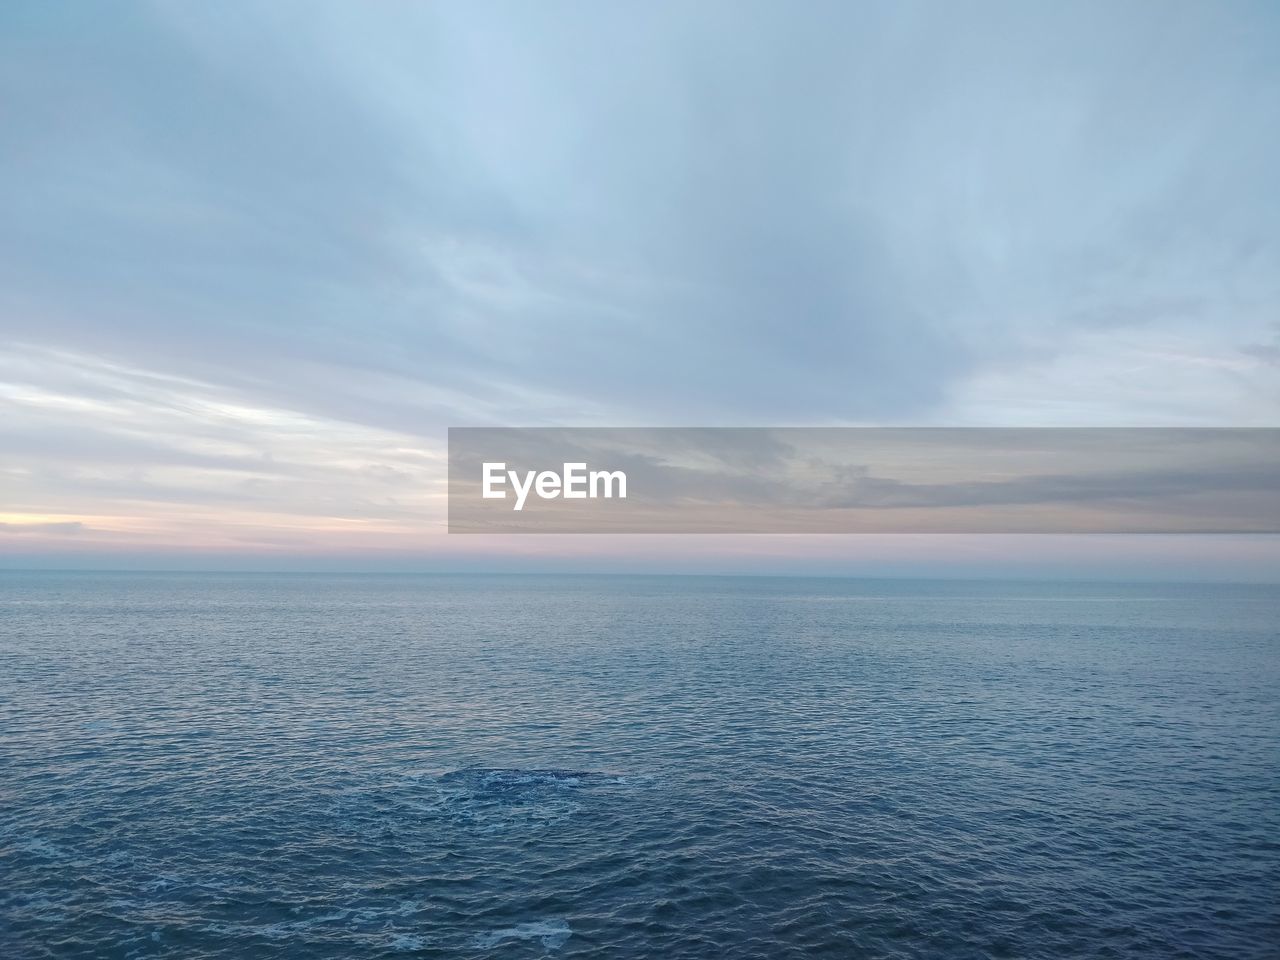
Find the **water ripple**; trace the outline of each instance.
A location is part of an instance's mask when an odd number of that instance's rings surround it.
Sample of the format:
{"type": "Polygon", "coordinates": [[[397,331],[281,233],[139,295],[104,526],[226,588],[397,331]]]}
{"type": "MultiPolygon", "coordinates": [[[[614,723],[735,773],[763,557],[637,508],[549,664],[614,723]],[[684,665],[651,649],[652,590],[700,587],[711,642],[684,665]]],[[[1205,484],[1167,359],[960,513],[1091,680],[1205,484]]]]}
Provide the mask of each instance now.
{"type": "Polygon", "coordinates": [[[157,958],[595,957],[788,958],[865,956],[1275,958],[1280,936],[1280,596],[1264,588],[852,584],[833,581],[598,579],[26,576],[0,583],[0,957],[157,958]]]}

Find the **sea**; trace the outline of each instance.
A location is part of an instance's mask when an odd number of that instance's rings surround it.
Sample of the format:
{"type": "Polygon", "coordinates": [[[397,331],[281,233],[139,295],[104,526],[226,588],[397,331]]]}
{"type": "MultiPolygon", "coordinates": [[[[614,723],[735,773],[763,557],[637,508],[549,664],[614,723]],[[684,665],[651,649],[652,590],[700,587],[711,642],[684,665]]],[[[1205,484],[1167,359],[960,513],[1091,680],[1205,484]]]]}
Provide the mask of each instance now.
{"type": "Polygon", "coordinates": [[[43,958],[740,958],[1280,958],[1280,588],[1262,585],[916,581],[739,577],[335,575],[0,572],[0,958],[43,958]]]}

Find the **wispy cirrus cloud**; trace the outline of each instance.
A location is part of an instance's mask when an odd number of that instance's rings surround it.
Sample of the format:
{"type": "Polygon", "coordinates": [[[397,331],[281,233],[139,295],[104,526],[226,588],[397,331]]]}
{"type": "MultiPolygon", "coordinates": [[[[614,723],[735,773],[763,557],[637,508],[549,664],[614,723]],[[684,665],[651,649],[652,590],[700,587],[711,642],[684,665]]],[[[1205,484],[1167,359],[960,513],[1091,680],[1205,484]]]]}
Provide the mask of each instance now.
{"type": "Polygon", "coordinates": [[[4,497],[0,520],[24,529],[131,538],[140,544],[171,539],[209,545],[290,530],[303,543],[332,538],[345,529],[356,535],[421,536],[439,527],[443,500],[441,455],[414,437],[311,416],[287,409],[247,405],[227,389],[181,377],[154,374],[88,357],[31,348],[12,350],[0,360],[0,399],[11,414],[0,426],[0,476],[4,497]],[[46,521],[5,520],[9,517],[50,516],[46,521]],[[72,518],[93,513],[93,521],[72,518]]]}

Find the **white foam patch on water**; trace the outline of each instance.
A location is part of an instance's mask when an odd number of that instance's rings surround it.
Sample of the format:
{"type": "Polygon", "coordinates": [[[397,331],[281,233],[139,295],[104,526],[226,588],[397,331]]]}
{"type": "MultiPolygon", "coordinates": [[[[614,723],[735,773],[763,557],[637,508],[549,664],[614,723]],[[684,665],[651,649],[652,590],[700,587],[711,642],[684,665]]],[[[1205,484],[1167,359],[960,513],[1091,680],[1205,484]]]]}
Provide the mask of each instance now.
{"type": "Polygon", "coordinates": [[[40,837],[32,837],[14,844],[14,848],[19,851],[52,860],[59,860],[66,859],[66,852],[58,845],[40,837]]]}
{"type": "Polygon", "coordinates": [[[529,922],[480,934],[473,939],[473,945],[479,949],[491,949],[508,940],[539,940],[544,947],[550,950],[557,950],[566,943],[572,933],[569,923],[563,918],[552,918],[544,920],[529,922]]]}
{"type": "Polygon", "coordinates": [[[427,942],[424,938],[410,934],[397,934],[391,938],[388,948],[395,952],[413,952],[420,951],[426,948],[427,942]]]}
{"type": "Polygon", "coordinates": [[[402,803],[405,808],[423,816],[444,818],[471,831],[484,834],[544,827],[576,816],[584,806],[610,789],[634,787],[648,782],[649,778],[602,773],[597,771],[553,768],[498,768],[468,767],[441,772],[409,774],[404,782],[420,790],[424,780],[429,780],[430,792],[420,792],[415,799],[402,803]]]}
{"type": "Polygon", "coordinates": [[[175,875],[162,873],[141,885],[141,889],[145,892],[153,893],[167,890],[176,887],[182,883],[182,878],[175,875]]]}

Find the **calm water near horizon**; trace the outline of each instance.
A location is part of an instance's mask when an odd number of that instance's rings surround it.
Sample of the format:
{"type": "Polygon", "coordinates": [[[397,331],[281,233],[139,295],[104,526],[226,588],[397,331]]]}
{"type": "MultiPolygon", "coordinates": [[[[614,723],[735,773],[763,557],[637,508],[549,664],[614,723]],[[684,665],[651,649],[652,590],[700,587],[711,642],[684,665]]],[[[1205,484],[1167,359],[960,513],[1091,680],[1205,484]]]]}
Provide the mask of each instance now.
{"type": "Polygon", "coordinates": [[[559,958],[1280,957],[1280,587],[1233,585],[1129,585],[750,578],[0,573],[0,958],[197,958],[552,957],[559,958]]]}

